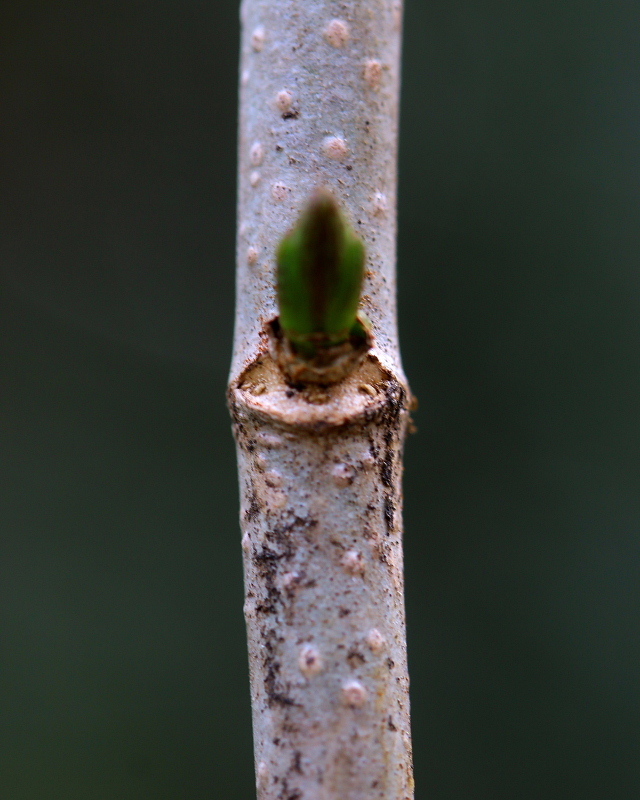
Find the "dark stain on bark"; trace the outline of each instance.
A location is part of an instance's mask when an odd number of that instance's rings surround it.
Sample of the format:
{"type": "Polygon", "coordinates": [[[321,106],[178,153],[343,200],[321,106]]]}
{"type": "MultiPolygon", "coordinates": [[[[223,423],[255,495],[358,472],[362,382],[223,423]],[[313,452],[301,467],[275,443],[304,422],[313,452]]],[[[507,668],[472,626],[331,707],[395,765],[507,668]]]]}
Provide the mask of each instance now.
{"type": "Polygon", "coordinates": [[[261,509],[257,494],[253,488],[252,489],[249,495],[249,506],[245,512],[244,517],[245,522],[250,522],[254,520],[258,515],[261,509]]]}
{"type": "Polygon", "coordinates": [[[384,457],[380,463],[380,473],[382,482],[385,487],[391,488],[393,475],[393,453],[390,447],[388,447],[384,457]]]}
{"type": "Polygon", "coordinates": [[[394,521],[395,505],[391,495],[387,494],[384,499],[383,510],[387,531],[387,536],[389,536],[393,529],[394,521]]]}
{"type": "Polygon", "coordinates": [[[384,387],[386,402],[380,414],[379,421],[384,447],[380,448],[370,438],[370,451],[377,460],[381,482],[385,490],[383,502],[383,515],[386,527],[386,535],[390,536],[394,528],[395,504],[393,495],[394,483],[394,447],[404,434],[400,424],[400,418],[406,409],[406,392],[402,386],[394,381],[387,381],[384,387]]]}
{"type": "MultiPolygon", "coordinates": [[[[298,528],[307,528],[317,525],[317,521],[296,517],[289,522],[272,526],[264,533],[268,543],[255,551],[253,555],[253,562],[264,590],[262,602],[256,604],[256,612],[267,617],[277,615],[278,611],[284,608],[284,599],[276,581],[279,561],[291,559],[295,553],[295,537],[291,535],[298,528]]],[[[278,636],[276,623],[272,623],[262,629],[262,637],[264,644],[265,689],[269,705],[291,706],[298,705],[289,695],[289,686],[282,683],[279,673],[281,665],[277,658],[278,645],[281,640],[278,636]]]]}
{"type": "Polygon", "coordinates": [[[288,784],[288,777],[291,772],[291,768],[285,776],[277,780],[282,783],[282,788],[278,795],[277,800],[301,800],[302,796],[303,796],[301,790],[297,789],[290,790],[288,784]]]}
{"type": "Polygon", "coordinates": [[[269,705],[278,704],[288,706],[296,705],[290,697],[280,690],[277,684],[278,680],[278,675],[280,671],[280,663],[272,658],[266,658],[267,664],[267,673],[265,679],[265,687],[267,694],[269,705]]]}

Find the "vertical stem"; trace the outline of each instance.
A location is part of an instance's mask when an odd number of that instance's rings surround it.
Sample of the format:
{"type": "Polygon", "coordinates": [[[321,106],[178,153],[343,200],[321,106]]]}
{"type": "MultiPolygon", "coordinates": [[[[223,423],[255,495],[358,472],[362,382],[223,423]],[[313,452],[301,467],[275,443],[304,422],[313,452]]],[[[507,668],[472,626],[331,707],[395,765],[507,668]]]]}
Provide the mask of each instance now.
{"type": "Polygon", "coordinates": [[[395,303],[395,196],[401,7],[391,0],[244,0],[241,73],[237,309],[229,398],[238,450],[249,650],[258,795],[261,800],[410,800],[413,796],[402,572],[401,517],[401,462],[410,395],[399,357],[395,303]],[[289,386],[271,355],[270,322],[276,317],[274,255],[278,242],[295,221],[315,187],[329,187],[367,247],[367,273],[362,305],[373,326],[374,344],[366,358],[344,381],[326,388],[289,386]]]}

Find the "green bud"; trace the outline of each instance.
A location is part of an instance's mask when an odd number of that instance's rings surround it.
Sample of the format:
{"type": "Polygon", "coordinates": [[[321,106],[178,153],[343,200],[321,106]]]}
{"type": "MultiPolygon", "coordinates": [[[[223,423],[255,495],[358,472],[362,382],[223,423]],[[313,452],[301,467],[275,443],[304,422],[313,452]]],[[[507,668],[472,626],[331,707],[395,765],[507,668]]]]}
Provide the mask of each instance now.
{"type": "Polygon", "coordinates": [[[333,347],[348,341],[353,332],[362,329],[356,318],[363,284],[365,256],[364,245],[343,216],[332,194],[327,189],[319,189],[313,195],[294,228],[281,241],[277,253],[277,288],[280,330],[302,358],[311,359],[325,348],[333,347]]]}

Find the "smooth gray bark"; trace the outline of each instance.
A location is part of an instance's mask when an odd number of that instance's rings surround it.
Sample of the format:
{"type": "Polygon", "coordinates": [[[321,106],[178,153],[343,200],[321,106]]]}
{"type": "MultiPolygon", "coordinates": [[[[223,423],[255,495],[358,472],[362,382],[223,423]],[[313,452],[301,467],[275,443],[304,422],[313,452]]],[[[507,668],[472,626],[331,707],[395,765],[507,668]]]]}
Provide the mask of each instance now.
{"type": "Polygon", "coordinates": [[[236,331],[228,395],[238,450],[249,650],[258,797],[262,800],[410,800],[413,796],[402,567],[401,520],[402,447],[407,426],[410,395],[399,357],[395,305],[395,216],[397,125],[401,8],[391,0],[243,0],[242,35],[236,331]],[[288,386],[274,358],[269,325],[275,316],[274,255],[279,240],[292,225],[314,189],[320,185],[330,188],[366,245],[368,269],[362,305],[373,326],[374,344],[363,363],[342,382],[326,388],[288,386]]]}

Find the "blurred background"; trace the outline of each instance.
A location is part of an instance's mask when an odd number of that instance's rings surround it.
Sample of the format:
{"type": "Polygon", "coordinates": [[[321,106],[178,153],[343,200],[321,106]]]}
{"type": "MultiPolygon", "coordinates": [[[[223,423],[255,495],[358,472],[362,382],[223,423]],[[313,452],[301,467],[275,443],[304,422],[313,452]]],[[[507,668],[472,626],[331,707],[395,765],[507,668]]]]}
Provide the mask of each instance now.
{"type": "MultiPolygon", "coordinates": [[[[254,792],[234,451],[224,397],[232,337],[238,0],[3,1],[0,7],[0,798],[4,800],[248,800],[254,792]]],[[[406,0],[399,213],[400,326],[406,371],[421,404],[406,455],[406,576],[417,800],[632,800],[640,795],[640,58],[640,4],[626,0],[546,2],[406,0]]]]}

